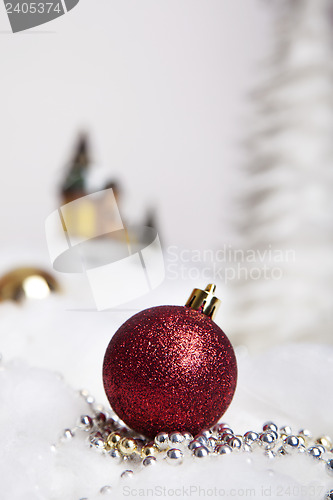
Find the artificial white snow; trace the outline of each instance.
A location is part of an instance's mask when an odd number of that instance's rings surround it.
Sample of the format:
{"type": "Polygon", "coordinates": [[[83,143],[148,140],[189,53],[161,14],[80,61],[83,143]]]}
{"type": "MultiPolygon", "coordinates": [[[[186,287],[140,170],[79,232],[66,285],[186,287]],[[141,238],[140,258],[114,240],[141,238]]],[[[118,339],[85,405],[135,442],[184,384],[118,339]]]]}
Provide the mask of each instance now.
{"type": "MultiPolygon", "coordinates": [[[[78,417],[90,410],[77,391],[82,386],[72,388],[57,374],[48,370],[30,367],[23,361],[2,362],[0,374],[0,397],[2,408],[0,416],[1,456],[0,460],[1,480],[1,500],[71,500],[109,498],[99,493],[102,487],[108,485],[112,487],[110,498],[133,498],[137,496],[148,498],[179,496],[194,498],[210,497],[227,497],[321,499],[331,483],[323,464],[301,454],[270,460],[259,451],[247,454],[235,452],[231,455],[201,459],[188,458],[181,466],[173,467],[163,462],[148,469],[128,461],[119,465],[88,446],[85,433],[78,431],[73,439],[59,445],[59,439],[64,429],[73,427],[78,417]],[[127,469],[134,469],[134,476],[129,479],[121,479],[120,474],[127,469]],[[55,443],[55,451],[50,446],[55,443]]],[[[316,434],[333,434],[331,387],[331,379],[333,364],[333,348],[319,345],[287,345],[257,357],[251,357],[243,351],[239,353],[239,383],[234,401],[224,417],[235,431],[258,430],[265,420],[272,419],[279,425],[291,424],[296,432],[302,427],[307,427],[316,434]]]]}

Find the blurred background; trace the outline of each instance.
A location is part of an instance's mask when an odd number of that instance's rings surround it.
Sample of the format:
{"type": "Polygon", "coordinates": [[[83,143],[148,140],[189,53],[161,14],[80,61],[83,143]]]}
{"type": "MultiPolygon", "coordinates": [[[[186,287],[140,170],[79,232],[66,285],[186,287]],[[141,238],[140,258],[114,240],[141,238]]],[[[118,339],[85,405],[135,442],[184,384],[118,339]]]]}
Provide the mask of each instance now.
{"type": "Polygon", "coordinates": [[[104,169],[121,183],[123,194],[122,211],[127,218],[142,220],[150,207],[156,209],[166,245],[175,244],[190,248],[210,248],[221,244],[226,237],[232,192],[235,188],[235,175],[241,154],[239,146],[244,130],[246,94],[253,86],[260,61],[266,53],[272,14],[262,1],[252,0],[241,2],[210,0],[203,2],[199,0],[119,1],[100,0],[97,7],[87,0],[81,0],[75,10],[50,23],[32,30],[9,36],[9,25],[4,6],[0,5],[1,57],[2,64],[1,121],[2,171],[0,194],[3,211],[0,236],[2,245],[35,244],[45,249],[44,220],[58,204],[57,189],[81,131],[88,132],[96,176],[104,169]],[[210,215],[206,215],[207,203],[210,215]]]}
{"type": "MultiPolygon", "coordinates": [[[[332,256],[333,226],[332,169],[333,149],[332,6],[329,0],[236,1],[190,0],[99,1],[98,8],[86,0],[81,0],[75,10],[36,29],[12,35],[4,6],[0,6],[0,49],[2,66],[0,110],[2,170],[0,192],[2,211],[0,232],[2,273],[20,264],[41,264],[51,269],[43,226],[48,215],[62,204],[105,187],[113,187],[125,223],[156,226],[165,250],[166,280],[155,292],[129,305],[131,311],[161,303],[184,303],[191,289],[215,281],[225,304],[222,322],[235,344],[259,350],[278,343],[302,340],[332,342],[333,276],[332,256]]],[[[82,289],[82,275],[68,280],[79,302],[82,289]]]]}

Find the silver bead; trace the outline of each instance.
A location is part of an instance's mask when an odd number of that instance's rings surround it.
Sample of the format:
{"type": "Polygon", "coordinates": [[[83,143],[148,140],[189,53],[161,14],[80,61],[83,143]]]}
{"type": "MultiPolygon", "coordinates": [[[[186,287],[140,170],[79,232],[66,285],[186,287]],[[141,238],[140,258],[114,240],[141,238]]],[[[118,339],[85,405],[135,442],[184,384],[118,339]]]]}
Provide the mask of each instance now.
{"type": "Polygon", "coordinates": [[[217,439],[213,437],[209,437],[211,438],[208,438],[208,442],[207,443],[209,448],[214,450],[217,442],[217,439]]]}
{"type": "Polygon", "coordinates": [[[149,456],[145,458],[142,463],[143,463],[143,466],[146,467],[151,466],[156,464],[156,457],[152,456],[149,456]]]}
{"type": "Polygon", "coordinates": [[[319,444],[316,445],[323,455],[326,451],[325,447],[319,444]]]}
{"type": "Polygon", "coordinates": [[[171,432],[169,435],[169,440],[172,446],[173,445],[180,445],[184,440],[184,436],[179,432],[171,432]]]}
{"type": "Polygon", "coordinates": [[[188,448],[192,451],[201,446],[203,445],[197,440],[193,440],[189,443],[188,448]]]}
{"type": "Polygon", "coordinates": [[[92,410],[93,408],[93,410],[95,414],[100,413],[100,412],[105,413],[104,410],[104,406],[101,404],[94,404],[92,410]]]}
{"type": "Polygon", "coordinates": [[[220,423],[219,423],[215,425],[214,424],[213,431],[216,432],[222,432],[222,430],[226,428],[230,429],[229,423],[228,425],[226,422],[222,422],[220,423]]]}
{"type": "Polygon", "coordinates": [[[204,458],[208,456],[209,454],[209,450],[204,446],[200,446],[194,450],[194,456],[198,458],[204,458]]]}
{"type": "Polygon", "coordinates": [[[80,396],[84,398],[82,399],[86,400],[84,401],[90,405],[92,405],[95,401],[94,397],[90,395],[88,391],[85,389],[81,389],[83,390],[79,391],[80,396]]]}
{"type": "Polygon", "coordinates": [[[89,396],[89,392],[85,389],[81,389],[79,392],[79,395],[85,399],[89,396]]]}
{"type": "Polygon", "coordinates": [[[82,430],[85,431],[90,431],[93,426],[93,421],[91,417],[87,415],[82,415],[78,421],[77,423],[77,427],[82,430]]]}
{"type": "Polygon", "coordinates": [[[181,433],[183,436],[185,441],[192,441],[194,439],[192,434],[186,431],[184,431],[181,433]]]}
{"type": "Polygon", "coordinates": [[[278,428],[276,424],[274,422],[268,421],[263,426],[263,431],[273,431],[277,432],[278,428]]]}
{"type": "Polygon", "coordinates": [[[312,438],[312,433],[307,429],[301,429],[300,431],[299,429],[298,435],[300,435],[301,436],[309,439],[312,438]]]}
{"type": "Polygon", "coordinates": [[[279,447],[277,450],[277,454],[281,456],[286,456],[287,454],[286,450],[283,447],[284,446],[279,447]]]}
{"type": "Polygon", "coordinates": [[[114,432],[114,429],[110,427],[103,427],[102,432],[103,437],[107,438],[110,434],[114,432]]]}
{"type": "Polygon", "coordinates": [[[329,474],[333,476],[333,459],[329,459],[328,461],[327,459],[326,465],[326,469],[328,473],[329,474]]]}
{"type": "Polygon", "coordinates": [[[200,442],[202,446],[207,446],[208,441],[206,437],[200,434],[199,433],[196,437],[195,435],[195,440],[200,442]]]}
{"type": "Polygon", "coordinates": [[[290,426],[282,426],[284,427],[280,427],[279,432],[280,430],[280,434],[285,435],[290,435],[292,434],[292,430],[290,426]]]}
{"type": "Polygon", "coordinates": [[[272,430],[268,432],[273,436],[276,441],[279,439],[279,434],[275,431],[272,430]]]}
{"type": "Polygon", "coordinates": [[[96,440],[99,439],[103,439],[103,437],[101,433],[100,432],[96,432],[91,434],[88,436],[88,442],[92,445],[94,445],[96,440]]]}
{"type": "Polygon", "coordinates": [[[112,490],[111,486],[107,485],[105,486],[100,489],[100,493],[103,495],[107,495],[112,494],[112,490]]]}
{"type": "Polygon", "coordinates": [[[159,448],[157,449],[163,450],[167,449],[169,446],[169,438],[168,433],[164,432],[160,432],[155,436],[154,441],[155,445],[159,448]]]}
{"type": "Polygon", "coordinates": [[[212,429],[213,433],[218,434],[220,432],[220,428],[221,424],[215,424],[212,429]]]}
{"type": "Polygon", "coordinates": [[[264,455],[270,459],[274,459],[276,457],[276,453],[272,450],[270,449],[266,449],[264,453],[264,455]]]}
{"type": "Polygon", "coordinates": [[[326,495],[324,500],[333,500],[333,489],[329,491],[328,491],[326,495]]]}
{"type": "Polygon", "coordinates": [[[117,430],[121,427],[120,425],[114,418],[110,417],[106,420],[105,425],[105,426],[113,430],[111,431],[117,430]]]}
{"type": "Polygon", "coordinates": [[[244,434],[244,439],[246,443],[251,444],[259,439],[259,434],[253,431],[249,431],[244,434]]]}
{"type": "Polygon", "coordinates": [[[297,450],[300,444],[300,442],[297,436],[293,435],[289,435],[283,440],[285,450],[289,453],[294,451],[297,450]]]}
{"type": "Polygon", "coordinates": [[[131,470],[126,470],[122,472],[121,477],[123,479],[127,479],[132,477],[133,475],[133,471],[131,470]]]}
{"type": "Polygon", "coordinates": [[[273,432],[265,432],[260,435],[260,441],[262,446],[267,450],[269,450],[275,446],[275,436],[271,433],[273,432]]]}
{"type": "Polygon", "coordinates": [[[113,462],[120,463],[122,460],[122,456],[119,451],[115,448],[112,448],[108,453],[108,455],[115,461],[113,462]]]}
{"type": "Polygon", "coordinates": [[[63,432],[62,439],[67,441],[72,439],[73,438],[75,434],[73,433],[75,432],[70,429],[65,429],[63,432]]]}
{"type": "Polygon", "coordinates": [[[219,440],[227,443],[229,439],[230,439],[235,436],[234,435],[232,432],[226,431],[222,433],[219,436],[219,440]]]}
{"type": "Polygon", "coordinates": [[[100,451],[104,451],[105,449],[105,442],[103,438],[99,437],[96,437],[92,442],[93,447],[97,450],[100,451]]]}
{"type": "Polygon", "coordinates": [[[222,435],[229,434],[234,434],[233,430],[232,429],[228,427],[225,427],[223,428],[219,431],[218,436],[221,437],[222,435]]]}
{"type": "Polygon", "coordinates": [[[200,435],[205,437],[208,440],[213,434],[212,430],[208,429],[203,429],[200,433],[200,435]]]}
{"type": "Polygon", "coordinates": [[[98,424],[96,425],[102,426],[106,423],[107,419],[107,418],[106,414],[102,412],[98,412],[95,416],[93,420],[98,424]]]}
{"type": "Polygon", "coordinates": [[[183,459],[183,454],[181,451],[181,450],[174,448],[167,450],[167,456],[166,458],[168,463],[173,465],[177,465],[182,463],[183,459]]]}
{"type": "Polygon", "coordinates": [[[223,455],[225,454],[229,454],[232,452],[232,448],[229,445],[225,444],[216,446],[216,453],[223,455]]]}
{"type": "Polygon", "coordinates": [[[311,448],[308,448],[308,453],[311,457],[316,458],[320,458],[322,454],[321,449],[317,447],[319,446],[311,446],[311,448]]]}
{"type": "Polygon", "coordinates": [[[228,441],[228,445],[234,450],[240,450],[242,447],[242,442],[239,438],[235,437],[234,437],[228,441]]]}

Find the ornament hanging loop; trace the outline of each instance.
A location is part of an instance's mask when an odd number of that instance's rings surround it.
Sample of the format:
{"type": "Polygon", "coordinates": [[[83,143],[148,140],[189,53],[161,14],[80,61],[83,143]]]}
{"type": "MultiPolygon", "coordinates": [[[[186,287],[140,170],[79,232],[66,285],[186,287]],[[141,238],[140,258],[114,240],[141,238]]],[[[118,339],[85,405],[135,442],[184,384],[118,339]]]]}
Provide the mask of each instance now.
{"type": "Polygon", "coordinates": [[[214,319],[218,310],[220,306],[221,302],[214,294],[216,288],[216,284],[209,284],[204,290],[198,289],[194,289],[185,305],[185,306],[201,312],[212,319],[214,319]]]}

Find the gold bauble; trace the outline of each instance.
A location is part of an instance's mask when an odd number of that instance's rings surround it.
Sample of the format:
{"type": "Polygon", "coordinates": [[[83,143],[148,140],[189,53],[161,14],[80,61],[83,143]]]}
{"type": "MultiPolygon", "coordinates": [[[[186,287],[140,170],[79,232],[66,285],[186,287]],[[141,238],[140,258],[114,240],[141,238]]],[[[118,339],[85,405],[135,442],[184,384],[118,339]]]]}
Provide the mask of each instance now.
{"type": "Polygon", "coordinates": [[[51,293],[60,291],[60,286],[54,277],[49,273],[41,269],[32,267],[21,267],[13,270],[7,273],[0,278],[0,302],[10,300],[19,303],[27,299],[46,299],[51,293]]]}

